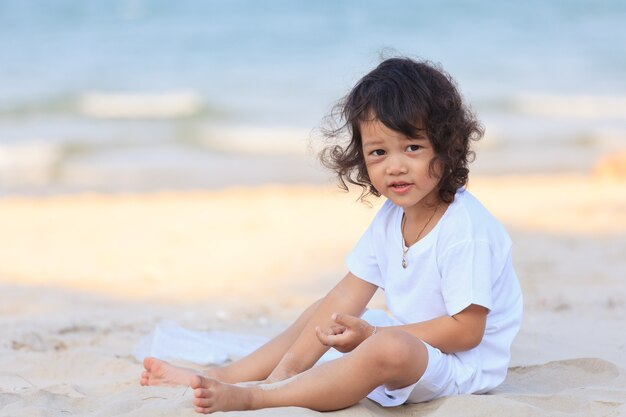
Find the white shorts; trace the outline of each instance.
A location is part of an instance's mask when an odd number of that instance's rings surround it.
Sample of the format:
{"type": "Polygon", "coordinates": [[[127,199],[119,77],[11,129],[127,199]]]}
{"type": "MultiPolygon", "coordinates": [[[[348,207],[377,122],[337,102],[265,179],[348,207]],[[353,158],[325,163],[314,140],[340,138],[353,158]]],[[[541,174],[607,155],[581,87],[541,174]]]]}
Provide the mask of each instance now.
{"type": "MultiPolygon", "coordinates": [[[[454,355],[446,354],[424,342],[428,353],[428,363],[425,371],[421,378],[413,384],[403,388],[391,390],[382,385],[373,390],[367,397],[385,407],[390,407],[408,403],[416,403],[423,402],[446,396],[470,393],[466,392],[468,387],[467,381],[471,378],[471,374],[461,363],[458,357],[454,355]]],[[[369,310],[361,317],[371,324],[380,325],[389,325],[380,314],[385,312],[369,310]]]]}

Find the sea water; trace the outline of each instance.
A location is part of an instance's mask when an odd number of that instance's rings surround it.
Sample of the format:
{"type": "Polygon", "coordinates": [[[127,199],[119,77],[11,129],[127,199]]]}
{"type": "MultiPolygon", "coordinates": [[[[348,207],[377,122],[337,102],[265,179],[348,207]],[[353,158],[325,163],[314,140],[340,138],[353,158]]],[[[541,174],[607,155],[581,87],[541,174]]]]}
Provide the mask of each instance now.
{"type": "Polygon", "coordinates": [[[483,148],[508,150],[510,161],[531,160],[524,168],[569,167],[566,155],[600,153],[626,146],[626,2],[568,0],[511,2],[473,1],[299,1],[185,0],[181,1],[103,0],[0,0],[0,193],[93,190],[216,187],[242,183],[316,181],[326,178],[306,151],[316,147],[314,129],[351,86],[385,56],[404,55],[438,62],[457,80],[463,95],[487,128],[483,148]],[[540,167],[532,165],[544,148],[569,149],[551,154],[540,167]]]}

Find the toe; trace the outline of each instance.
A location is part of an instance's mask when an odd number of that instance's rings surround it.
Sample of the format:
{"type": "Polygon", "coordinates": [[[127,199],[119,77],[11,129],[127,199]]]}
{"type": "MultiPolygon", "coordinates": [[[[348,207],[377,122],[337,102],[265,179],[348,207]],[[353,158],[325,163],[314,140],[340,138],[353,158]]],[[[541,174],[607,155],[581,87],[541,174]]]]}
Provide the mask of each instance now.
{"type": "Polygon", "coordinates": [[[214,392],[210,389],[198,388],[194,390],[194,397],[197,398],[209,398],[213,397],[214,392]]]}
{"type": "Polygon", "coordinates": [[[191,377],[189,385],[194,390],[201,387],[202,383],[202,379],[201,376],[196,375],[196,376],[191,377]]]}
{"type": "Polygon", "coordinates": [[[146,357],[143,362],[143,365],[146,370],[149,371],[151,370],[153,363],[154,365],[155,358],[151,357],[146,357]]]}
{"type": "Polygon", "coordinates": [[[200,388],[210,388],[213,384],[214,380],[200,376],[201,375],[196,375],[191,377],[190,384],[189,384],[191,388],[195,389],[200,388]]]}
{"type": "Polygon", "coordinates": [[[211,406],[213,402],[213,401],[207,398],[194,398],[193,402],[194,406],[198,407],[202,407],[206,408],[211,406]]]}

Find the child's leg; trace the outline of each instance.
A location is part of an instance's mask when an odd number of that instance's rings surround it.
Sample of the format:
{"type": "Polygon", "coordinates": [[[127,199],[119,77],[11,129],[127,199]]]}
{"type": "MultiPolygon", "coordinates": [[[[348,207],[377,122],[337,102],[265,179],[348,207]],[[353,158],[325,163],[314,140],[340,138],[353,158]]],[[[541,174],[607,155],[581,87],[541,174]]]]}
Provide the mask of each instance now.
{"type": "Polygon", "coordinates": [[[220,381],[225,382],[233,383],[249,381],[261,381],[267,378],[300,334],[307,323],[319,306],[322,300],[318,300],[306,309],[290,327],[264,345],[250,354],[224,367],[220,368],[219,376],[221,377],[220,381]]]}
{"type": "MultiPolygon", "coordinates": [[[[306,309],[290,327],[249,355],[223,367],[214,368],[206,372],[206,376],[225,382],[234,383],[248,381],[258,381],[266,379],[296,339],[321,302],[320,299],[306,309]]],[[[145,358],[144,363],[145,370],[141,376],[140,381],[141,385],[188,385],[193,376],[202,374],[201,372],[193,369],[177,367],[166,362],[153,358],[145,358]]]]}
{"type": "Polygon", "coordinates": [[[321,411],[335,410],[351,406],[362,399],[377,386],[384,384],[391,389],[397,389],[414,384],[423,374],[429,361],[426,346],[418,339],[404,331],[384,331],[373,336],[365,341],[352,352],[339,359],[314,367],[287,380],[275,384],[245,387],[226,384],[199,376],[192,378],[191,385],[194,390],[196,411],[206,413],[217,411],[254,409],[284,406],[299,406],[321,411]]]}

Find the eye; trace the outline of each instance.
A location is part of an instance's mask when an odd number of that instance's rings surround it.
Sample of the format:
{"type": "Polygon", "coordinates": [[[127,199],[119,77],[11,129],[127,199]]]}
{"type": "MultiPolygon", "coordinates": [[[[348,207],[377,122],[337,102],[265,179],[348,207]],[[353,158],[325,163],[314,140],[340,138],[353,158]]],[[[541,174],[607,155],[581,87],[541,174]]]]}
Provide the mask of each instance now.
{"type": "Polygon", "coordinates": [[[414,144],[410,145],[408,145],[406,149],[407,152],[415,152],[419,150],[422,146],[414,144]]]}
{"type": "Polygon", "coordinates": [[[385,153],[385,151],[381,149],[377,149],[370,152],[370,155],[377,156],[383,156],[385,153]]]}

